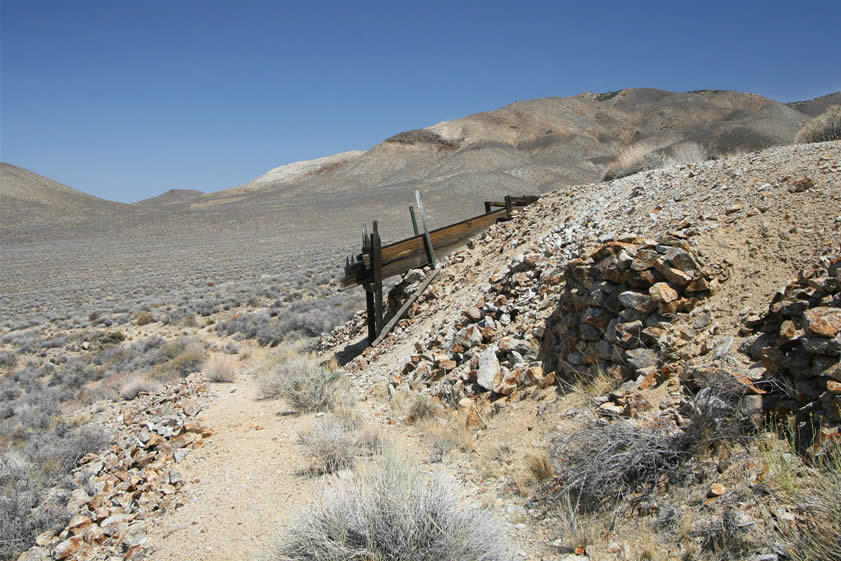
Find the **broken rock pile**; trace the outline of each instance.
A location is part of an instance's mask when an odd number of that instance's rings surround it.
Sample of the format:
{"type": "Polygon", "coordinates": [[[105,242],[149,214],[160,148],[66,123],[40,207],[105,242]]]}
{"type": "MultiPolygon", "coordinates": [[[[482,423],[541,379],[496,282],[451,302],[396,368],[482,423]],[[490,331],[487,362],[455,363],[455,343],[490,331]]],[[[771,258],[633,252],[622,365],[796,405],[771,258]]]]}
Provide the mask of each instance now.
{"type": "Polygon", "coordinates": [[[563,273],[565,283],[556,310],[548,320],[541,347],[545,369],[554,371],[565,379],[573,379],[592,367],[625,378],[655,373],[663,366],[664,356],[674,345],[665,343],[674,338],[669,325],[680,312],[689,312],[716,289],[717,281],[685,241],[670,236],[655,240],[629,236],[605,243],[568,262],[563,273]]]}
{"type": "Polygon", "coordinates": [[[103,424],[118,436],[118,441],[103,453],[85,455],[74,473],[74,480],[79,487],[71,493],[67,505],[73,516],[65,529],[60,532],[47,531],[36,538],[36,546],[20,555],[19,561],[40,561],[48,559],[102,560],[142,558],[146,540],[146,524],[148,520],[178,506],[178,490],[185,483],[176,465],[194,448],[202,446],[213,431],[194,419],[210,399],[206,383],[195,373],[178,384],[172,385],[153,395],[142,395],[127,404],[116,404],[103,424]]]}
{"type": "Polygon", "coordinates": [[[800,274],[798,279],[777,292],[764,315],[749,317],[743,322],[743,334],[748,336],[740,349],[766,369],[766,379],[781,391],[766,396],[766,406],[777,413],[794,414],[799,421],[837,427],[841,422],[841,256],[822,258],[822,264],[800,274]]]}

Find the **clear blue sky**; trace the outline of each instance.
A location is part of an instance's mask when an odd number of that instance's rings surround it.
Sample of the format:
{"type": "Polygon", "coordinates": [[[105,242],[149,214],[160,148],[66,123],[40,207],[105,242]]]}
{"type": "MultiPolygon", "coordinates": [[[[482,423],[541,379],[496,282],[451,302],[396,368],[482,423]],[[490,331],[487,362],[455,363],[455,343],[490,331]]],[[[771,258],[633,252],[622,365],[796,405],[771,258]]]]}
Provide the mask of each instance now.
{"type": "Polygon", "coordinates": [[[354,149],[366,149],[393,134],[509,104],[517,100],[643,86],[682,91],[706,88],[752,91],[780,101],[807,99],[841,89],[841,1],[745,1],[479,2],[328,2],[72,1],[48,2],[1,0],[0,159],[31,170],[91,194],[118,201],[134,201],[178,187],[211,191],[237,186],[278,165],[354,149]]]}

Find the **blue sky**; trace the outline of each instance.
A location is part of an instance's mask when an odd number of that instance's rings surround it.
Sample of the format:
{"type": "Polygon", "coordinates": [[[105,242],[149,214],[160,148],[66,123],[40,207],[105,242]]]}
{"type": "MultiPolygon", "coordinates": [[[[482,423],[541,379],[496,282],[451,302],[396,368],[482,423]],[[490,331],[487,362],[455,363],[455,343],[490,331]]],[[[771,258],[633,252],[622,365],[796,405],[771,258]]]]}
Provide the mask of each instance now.
{"type": "Polygon", "coordinates": [[[0,0],[0,158],[99,197],[128,202],[156,195],[175,187],[211,191],[237,186],[278,165],[354,149],[367,149],[394,133],[496,108],[518,100],[645,86],[681,91],[706,88],[752,91],[780,101],[807,99],[841,89],[841,1],[748,1],[440,2],[337,2],[69,1],[49,2],[0,0]]]}

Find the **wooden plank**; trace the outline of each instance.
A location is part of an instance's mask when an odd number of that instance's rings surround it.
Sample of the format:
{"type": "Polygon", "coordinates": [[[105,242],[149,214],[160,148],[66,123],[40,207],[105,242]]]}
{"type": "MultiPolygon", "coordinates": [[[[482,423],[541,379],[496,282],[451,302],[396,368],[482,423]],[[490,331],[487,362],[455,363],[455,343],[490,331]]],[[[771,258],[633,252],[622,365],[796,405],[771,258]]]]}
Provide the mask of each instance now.
{"type": "Polygon", "coordinates": [[[405,314],[409,308],[425,290],[441,269],[433,269],[430,273],[418,288],[406,301],[384,327],[370,346],[375,346],[379,344],[405,314]]]}
{"type": "MultiPolygon", "coordinates": [[[[439,254],[448,252],[466,242],[469,238],[505,217],[506,211],[502,209],[489,214],[482,215],[430,232],[433,245],[439,254]]],[[[404,272],[410,269],[425,266],[428,262],[426,256],[423,236],[416,236],[389,245],[382,248],[383,279],[396,275],[398,270],[404,272]]],[[[369,255],[365,254],[346,268],[345,276],[342,282],[344,286],[352,286],[363,282],[366,269],[366,260],[368,260],[367,266],[370,267],[369,255]]]]}
{"type": "MultiPolygon", "coordinates": [[[[486,201],[486,209],[493,207],[501,207],[500,209],[461,221],[429,232],[432,245],[439,255],[452,251],[472,236],[500,220],[510,216],[508,202],[511,208],[525,206],[539,199],[537,196],[522,196],[520,197],[507,197],[508,201],[486,201]]],[[[400,274],[412,268],[421,267],[429,263],[426,253],[424,235],[420,234],[382,247],[383,279],[400,274]]],[[[365,281],[366,269],[370,269],[370,252],[366,251],[346,266],[345,277],[341,280],[344,287],[354,286],[365,281]]],[[[414,213],[414,209],[410,206],[410,212],[414,213]]],[[[367,237],[365,246],[370,243],[367,237]]]]}
{"type": "Polygon", "coordinates": [[[433,269],[437,268],[434,248],[425,217],[425,215],[419,191],[415,191],[416,204],[417,203],[423,229],[425,250],[427,258],[433,269]]]}

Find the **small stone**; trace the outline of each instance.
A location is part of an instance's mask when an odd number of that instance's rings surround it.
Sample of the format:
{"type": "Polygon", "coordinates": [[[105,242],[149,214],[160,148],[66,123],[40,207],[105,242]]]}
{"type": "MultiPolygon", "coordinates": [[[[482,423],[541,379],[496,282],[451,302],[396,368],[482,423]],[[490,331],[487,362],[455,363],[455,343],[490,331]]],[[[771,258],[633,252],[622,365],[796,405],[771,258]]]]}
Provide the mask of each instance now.
{"type": "Polygon", "coordinates": [[[478,327],[474,325],[471,325],[461,330],[456,334],[455,343],[461,345],[465,350],[480,345],[482,342],[482,334],[478,327]]]}
{"type": "Polygon", "coordinates": [[[654,303],[666,303],[674,301],[678,298],[678,293],[667,283],[663,282],[659,282],[649,288],[649,295],[654,303]]]}
{"type": "Polygon", "coordinates": [[[618,297],[621,304],[626,307],[631,308],[641,313],[646,314],[654,310],[656,306],[649,295],[633,291],[627,291],[620,293],[618,297]]]}
{"type": "Polygon", "coordinates": [[[835,337],[841,330],[841,308],[825,307],[815,307],[804,312],[805,328],[808,334],[813,335],[830,338],[835,337]]]}
{"type": "Polygon", "coordinates": [[[494,386],[501,380],[497,379],[500,374],[500,365],[496,353],[497,348],[494,345],[483,351],[479,356],[479,363],[477,375],[477,383],[487,390],[493,390],[494,386]]]}
{"type": "Polygon", "coordinates": [[[625,350],[625,356],[628,363],[635,369],[642,369],[650,367],[657,367],[657,356],[653,351],[646,349],[640,348],[638,349],[625,350]]]}
{"type": "Polygon", "coordinates": [[[708,493],[708,496],[713,497],[718,497],[724,495],[726,492],[726,488],[724,485],[717,483],[712,484],[708,493]]]}
{"type": "Polygon", "coordinates": [[[53,551],[53,557],[58,560],[65,559],[77,553],[81,548],[83,542],[82,537],[74,536],[58,544],[53,551]]]}

